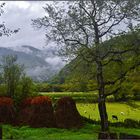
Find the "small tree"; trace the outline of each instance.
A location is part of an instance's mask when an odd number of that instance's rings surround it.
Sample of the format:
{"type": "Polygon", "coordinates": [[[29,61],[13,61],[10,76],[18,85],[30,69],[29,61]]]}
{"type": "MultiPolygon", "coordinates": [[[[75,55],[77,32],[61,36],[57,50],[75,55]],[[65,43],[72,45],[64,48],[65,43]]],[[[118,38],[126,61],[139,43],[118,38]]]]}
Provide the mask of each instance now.
{"type": "Polygon", "coordinates": [[[139,54],[138,44],[139,40],[138,34],[131,34],[125,35],[125,31],[131,29],[131,32],[134,28],[133,27],[132,21],[139,19],[140,13],[140,1],[138,0],[130,1],[132,0],[92,0],[88,1],[80,0],[81,1],[72,2],[64,5],[51,4],[47,4],[44,8],[47,13],[44,17],[33,20],[33,25],[39,28],[45,28],[46,32],[46,39],[55,41],[61,48],[60,54],[67,56],[81,56],[83,60],[87,61],[90,64],[94,64],[96,71],[96,79],[98,91],[99,92],[98,105],[101,122],[101,127],[102,131],[108,131],[109,129],[108,117],[106,109],[105,100],[107,96],[117,93],[119,91],[121,83],[130,70],[132,70],[140,64],[135,54],[139,54]],[[111,42],[103,42],[103,40],[110,38],[121,35],[119,43],[115,37],[111,42]],[[105,88],[112,85],[112,91],[108,92],[105,88]],[[123,30],[123,28],[119,29],[119,25],[125,27],[123,30]],[[108,70],[111,74],[105,74],[108,70]],[[109,76],[112,75],[116,75],[114,76],[109,76]]]}
{"type": "Polygon", "coordinates": [[[20,65],[16,63],[17,59],[17,56],[9,55],[7,56],[3,56],[2,61],[2,65],[1,63],[3,78],[4,83],[6,86],[7,95],[10,97],[14,97],[15,93],[21,77],[23,73],[23,65],[20,65]]]}
{"type": "Polygon", "coordinates": [[[34,86],[33,88],[33,82],[31,78],[26,76],[25,73],[21,78],[21,89],[22,99],[27,97],[28,96],[32,94],[34,89],[33,90],[34,86]]]}
{"type": "Polygon", "coordinates": [[[10,55],[6,56],[3,56],[2,63],[1,61],[2,77],[2,81],[4,84],[6,88],[6,95],[10,97],[14,100],[14,103],[15,107],[17,110],[18,112],[19,106],[19,105],[24,98],[31,96],[33,96],[34,90],[34,88],[32,80],[27,76],[26,75],[24,71],[24,66],[17,63],[17,56],[15,55],[10,55]]]}

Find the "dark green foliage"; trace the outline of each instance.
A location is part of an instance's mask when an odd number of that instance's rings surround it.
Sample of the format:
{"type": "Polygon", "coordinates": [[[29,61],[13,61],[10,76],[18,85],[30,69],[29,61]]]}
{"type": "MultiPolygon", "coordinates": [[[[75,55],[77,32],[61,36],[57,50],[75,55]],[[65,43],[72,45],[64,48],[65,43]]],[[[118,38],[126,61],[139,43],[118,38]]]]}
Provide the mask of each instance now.
{"type": "Polygon", "coordinates": [[[28,97],[31,97],[39,95],[35,92],[35,85],[34,85],[32,80],[28,77],[24,75],[23,75],[20,80],[20,82],[17,88],[15,95],[13,99],[14,99],[15,106],[17,110],[19,110],[19,106],[22,100],[23,100],[28,97]]]}
{"type": "Polygon", "coordinates": [[[132,135],[125,133],[120,133],[119,139],[140,139],[140,136],[134,135],[130,134],[132,135]]]}
{"type": "Polygon", "coordinates": [[[66,90],[62,90],[66,87],[62,87],[65,85],[55,84],[41,83],[37,84],[36,85],[36,90],[40,92],[61,92],[66,90]]]}
{"type": "MultiPolygon", "coordinates": [[[[114,95],[115,100],[118,101],[123,100],[134,99],[139,100],[140,92],[139,85],[140,77],[139,75],[140,67],[137,67],[133,69],[129,71],[129,69],[131,69],[131,65],[132,66],[139,62],[139,54],[138,56],[139,51],[140,40],[139,41],[140,32],[138,29],[134,32],[128,32],[127,34],[118,36],[106,41],[101,44],[101,50],[103,54],[109,50],[117,50],[115,49],[124,50],[134,48],[138,51],[134,52],[131,52],[124,55],[120,55],[120,54],[112,56],[112,55],[107,57],[103,62],[104,65],[110,59],[115,59],[103,69],[104,71],[103,75],[104,73],[105,82],[108,81],[115,81],[115,80],[126,72],[127,73],[120,81],[120,79],[114,84],[106,85],[105,90],[106,95],[119,87],[122,87],[114,95]],[[121,60],[119,61],[116,60],[121,60]]],[[[90,63],[90,65],[79,56],[74,59],[62,69],[58,75],[54,78],[56,83],[60,83],[60,79],[63,78],[64,83],[68,85],[69,85],[69,87],[66,91],[92,91],[97,89],[97,82],[95,77],[96,73],[95,71],[96,69],[96,65],[90,63]]]]}
{"type": "Polygon", "coordinates": [[[140,84],[139,83],[135,83],[131,90],[134,98],[134,100],[140,100],[140,84]]]}
{"type": "Polygon", "coordinates": [[[130,119],[125,119],[124,122],[124,126],[130,128],[140,128],[140,121],[138,121],[130,119]]]}
{"type": "Polygon", "coordinates": [[[7,96],[12,97],[14,97],[15,93],[21,77],[23,73],[23,66],[16,63],[17,59],[17,56],[11,55],[7,55],[9,56],[5,56],[2,58],[2,62],[1,66],[2,70],[2,75],[3,81],[6,86],[6,90],[7,96]]]}
{"type": "Polygon", "coordinates": [[[6,86],[3,84],[1,84],[0,87],[0,96],[6,96],[7,95],[6,92],[6,86]]]}
{"type": "MultiPolygon", "coordinates": [[[[111,126],[119,127],[132,128],[140,128],[140,121],[131,119],[125,119],[124,122],[112,122],[114,123],[110,122],[109,121],[110,125],[111,126]]],[[[82,118],[86,124],[87,123],[99,125],[100,123],[100,121],[93,120],[85,117],[83,115],[82,118]]]]}

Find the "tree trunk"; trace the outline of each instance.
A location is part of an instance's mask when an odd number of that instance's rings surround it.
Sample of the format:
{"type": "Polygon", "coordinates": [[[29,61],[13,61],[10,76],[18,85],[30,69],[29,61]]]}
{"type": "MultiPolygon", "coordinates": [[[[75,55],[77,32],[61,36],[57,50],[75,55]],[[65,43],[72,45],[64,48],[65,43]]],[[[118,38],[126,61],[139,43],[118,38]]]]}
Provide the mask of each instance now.
{"type": "MultiPolygon", "coordinates": [[[[98,108],[100,116],[101,124],[101,131],[105,131],[103,132],[109,131],[109,126],[108,117],[106,109],[105,98],[105,87],[103,73],[103,69],[102,60],[100,56],[101,56],[100,51],[100,43],[99,30],[97,22],[96,23],[95,19],[93,19],[94,25],[95,34],[95,38],[96,54],[96,58],[95,62],[96,60],[97,70],[97,79],[98,87],[99,95],[98,104],[98,108]]],[[[94,6],[94,3],[93,4],[94,6]]]]}
{"type": "Polygon", "coordinates": [[[0,140],[2,140],[2,125],[0,125],[0,140]]]}
{"type": "Polygon", "coordinates": [[[104,131],[108,131],[109,129],[108,117],[106,109],[105,99],[101,97],[99,97],[98,107],[101,121],[101,130],[104,131]]]}
{"type": "Polygon", "coordinates": [[[98,88],[99,93],[98,106],[100,116],[101,124],[101,131],[105,131],[104,132],[109,130],[109,125],[107,112],[106,107],[105,100],[105,96],[104,92],[105,88],[103,74],[102,69],[102,65],[100,61],[97,61],[97,74],[98,88]]]}

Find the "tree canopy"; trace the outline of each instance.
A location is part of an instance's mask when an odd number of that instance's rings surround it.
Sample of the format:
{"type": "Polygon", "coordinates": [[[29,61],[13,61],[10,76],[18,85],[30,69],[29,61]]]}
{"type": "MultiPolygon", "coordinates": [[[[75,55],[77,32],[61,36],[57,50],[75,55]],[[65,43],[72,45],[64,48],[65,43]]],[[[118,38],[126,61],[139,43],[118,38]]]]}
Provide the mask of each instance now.
{"type": "Polygon", "coordinates": [[[140,1],[138,0],[130,1],[132,0],[109,0],[105,1],[97,0],[93,0],[87,1],[82,0],[78,1],[69,2],[64,4],[47,4],[44,8],[47,14],[46,16],[33,20],[33,25],[39,28],[44,28],[46,31],[46,37],[47,41],[51,40],[57,42],[61,49],[60,51],[62,55],[70,56],[71,57],[76,56],[80,56],[89,63],[94,63],[95,65],[97,85],[98,85],[99,97],[98,104],[101,121],[101,125],[102,131],[109,131],[109,126],[107,113],[106,111],[105,98],[109,95],[116,93],[120,88],[119,86],[108,93],[106,93],[106,86],[116,84],[120,85],[126,75],[129,71],[133,69],[140,64],[139,59],[134,56],[139,56],[140,51],[139,46],[139,35],[133,25],[134,22],[138,23],[140,15],[140,1]],[[110,68],[110,72],[118,73],[117,77],[114,77],[110,79],[110,75],[107,76],[106,73],[110,68]],[[109,42],[105,43],[105,41],[111,38],[114,37],[114,41],[109,42]],[[120,42],[115,42],[116,38],[121,37],[120,42]],[[131,32],[129,35],[129,31],[131,32]]]}

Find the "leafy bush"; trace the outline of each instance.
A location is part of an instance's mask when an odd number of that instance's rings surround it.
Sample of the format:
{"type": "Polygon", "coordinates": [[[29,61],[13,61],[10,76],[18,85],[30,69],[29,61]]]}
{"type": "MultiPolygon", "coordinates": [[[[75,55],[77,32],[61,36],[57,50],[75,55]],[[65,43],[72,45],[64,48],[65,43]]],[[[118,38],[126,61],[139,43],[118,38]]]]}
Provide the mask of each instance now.
{"type": "Polygon", "coordinates": [[[35,92],[33,91],[35,91],[33,82],[32,81],[30,78],[24,75],[20,81],[19,85],[18,85],[14,95],[13,97],[15,108],[16,106],[17,112],[19,110],[19,106],[22,100],[28,98],[26,97],[31,97],[39,95],[35,92]]]}
{"type": "Polygon", "coordinates": [[[140,84],[139,83],[135,83],[131,90],[135,100],[140,100],[140,84]]]}
{"type": "Polygon", "coordinates": [[[13,100],[11,98],[7,97],[0,97],[0,123],[13,123],[14,121],[15,116],[15,112],[13,104],[13,100]]]}
{"type": "Polygon", "coordinates": [[[124,121],[124,125],[125,127],[136,128],[140,128],[140,121],[138,121],[130,119],[125,119],[124,121]]]}
{"type": "Polygon", "coordinates": [[[13,99],[14,103],[15,106],[17,110],[18,110],[21,100],[27,97],[32,96],[34,89],[33,83],[31,79],[25,75],[24,70],[24,66],[17,63],[17,56],[15,55],[7,55],[2,58],[1,65],[1,72],[0,76],[1,80],[0,82],[1,84],[0,89],[0,93],[1,95],[5,95],[13,99]]]}
{"type": "Polygon", "coordinates": [[[132,98],[133,95],[132,94],[131,90],[130,90],[132,86],[132,84],[130,83],[125,83],[127,82],[123,83],[120,91],[116,94],[114,94],[115,101],[125,101],[131,98],[132,98]]]}
{"type": "Polygon", "coordinates": [[[0,96],[6,96],[7,95],[6,92],[6,88],[4,84],[0,85],[0,96]]]}
{"type": "Polygon", "coordinates": [[[53,112],[53,108],[52,106],[51,99],[49,97],[45,96],[36,96],[38,97],[27,98],[23,100],[21,106],[19,107],[21,107],[19,112],[18,115],[17,121],[19,125],[30,125],[32,127],[54,127],[55,123],[53,112]]]}
{"type": "Polygon", "coordinates": [[[37,84],[36,87],[38,92],[51,92],[52,90],[49,84],[47,83],[39,83],[41,84],[37,84]]]}
{"type": "Polygon", "coordinates": [[[21,108],[23,108],[31,105],[31,102],[33,98],[32,97],[28,97],[28,98],[23,99],[20,105],[21,108]]]}
{"type": "Polygon", "coordinates": [[[11,98],[7,97],[0,97],[0,105],[11,105],[9,106],[13,105],[13,100],[11,98]]]}
{"type": "Polygon", "coordinates": [[[38,104],[42,104],[46,103],[51,104],[51,99],[47,96],[39,96],[32,98],[31,103],[32,105],[36,104],[40,105],[38,104]]]}

